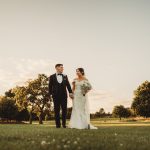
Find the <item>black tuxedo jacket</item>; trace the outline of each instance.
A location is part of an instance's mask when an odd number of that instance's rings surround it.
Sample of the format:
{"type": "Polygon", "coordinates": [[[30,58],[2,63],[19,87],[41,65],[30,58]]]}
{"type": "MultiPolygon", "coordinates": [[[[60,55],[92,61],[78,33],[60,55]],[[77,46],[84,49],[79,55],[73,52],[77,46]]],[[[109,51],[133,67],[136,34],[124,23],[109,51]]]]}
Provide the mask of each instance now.
{"type": "MultiPolygon", "coordinates": [[[[60,85],[57,80],[57,78],[56,74],[54,74],[50,76],[49,79],[49,94],[52,95],[53,98],[57,98],[58,96],[58,89],[60,85]]],[[[64,98],[65,98],[69,97],[67,95],[67,91],[68,89],[69,93],[72,93],[72,90],[70,84],[68,80],[68,77],[66,75],[62,75],[63,79],[62,83],[63,89],[62,87],[63,92],[62,90],[64,98]]]]}

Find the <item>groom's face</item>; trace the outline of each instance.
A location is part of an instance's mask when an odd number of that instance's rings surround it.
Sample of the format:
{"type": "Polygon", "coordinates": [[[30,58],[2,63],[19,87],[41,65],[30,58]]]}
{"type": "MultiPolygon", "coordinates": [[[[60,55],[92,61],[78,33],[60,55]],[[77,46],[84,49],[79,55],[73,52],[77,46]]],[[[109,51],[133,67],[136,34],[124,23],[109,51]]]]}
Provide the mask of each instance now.
{"type": "Polygon", "coordinates": [[[60,66],[56,67],[57,72],[59,73],[63,73],[64,69],[64,67],[63,66],[60,66]]]}

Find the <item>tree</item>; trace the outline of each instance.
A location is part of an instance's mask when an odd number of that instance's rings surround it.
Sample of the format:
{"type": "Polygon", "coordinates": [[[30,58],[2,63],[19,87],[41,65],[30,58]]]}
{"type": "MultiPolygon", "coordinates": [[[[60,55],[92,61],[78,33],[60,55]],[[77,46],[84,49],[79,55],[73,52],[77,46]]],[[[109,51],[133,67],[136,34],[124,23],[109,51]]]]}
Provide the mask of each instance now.
{"type": "Polygon", "coordinates": [[[129,108],[125,108],[124,112],[125,110],[124,114],[124,118],[127,118],[132,116],[132,110],[129,108]]]}
{"type": "Polygon", "coordinates": [[[146,117],[150,117],[150,82],[148,81],[146,81],[140,85],[134,92],[134,98],[131,106],[137,115],[138,115],[148,118],[146,117]]]}
{"type": "Polygon", "coordinates": [[[121,118],[120,119],[120,121],[122,117],[128,117],[128,110],[122,105],[118,105],[120,106],[115,106],[113,110],[113,114],[112,112],[113,116],[121,118]]]}
{"type": "Polygon", "coordinates": [[[100,118],[105,117],[106,114],[104,108],[99,108],[101,109],[97,112],[95,114],[96,117],[102,117],[100,118]]]}
{"type": "Polygon", "coordinates": [[[16,120],[16,116],[18,112],[17,106],[15,105],[15,101],[12,99],[7,97],[3,97],[0,102],[0,118],[8,120],[7,121],[7,122],[12,120],[16,120]]]}
{"type": "Polygon", "coordinates": [[[5,92],[5,97],[14,98],[15,95],[12,89],[9,90],[5,92]]]}
{"type": "Polygon", "coordinates": [[[13,91],[15,94],[14,98],[16,102],[17,107],[18,105],[19,113],[17,117],[20,121],[21,117],[21,116],[26,114],[26,116],[22,117],[23,120],[29,118],[29,123],[32,124],[33,109],[31,107],[30,109],[29,101],[27,99],[27,87],[25,86],[20,86],[22,87],[17,86],[17,87],[13,89],[13,91]],[[28,112],[28,113],[26,112],[27,110],[28,112]]]}
{"type": "Polygon", "coordinates": [[[26,86],[18,87],[14,88],[15,97],[14,97],[16,101],[17,106],[18,106],[20,111],[24,110],[22,109],[27,109],[29,113],[29,120],[30,124],[32,124],[33,114],[35,114],[38,116],[39,120],[39,124],[43,124],[44,112],[51,111],[51,100],[48,91],[48,78],[47,76],[43,74],[39,74],[37,79],[27,81],[27,82],[26,86]]]}
{"type": "Polygon", "coordinates": [[[100,108],[99,113],[100,117],[104,117],[105,116],[105,112],[104,108],[100,108]]]}
{"type": "Polygon", "coordinates": [[[43,74],[39,74],[37,79],[29,81],[28,83],[27,90],[27,97],[28,105],[32,106],[31,107],[31,110],[34,110],[39,118],[39,124],[43,124],[44,113],[44,109],[49,109],[50,111],[51,105],[51,101],[48,91],[48,78],[47,76],[43,74]]]}
{"type": "Polygon", "coordinates": [[[16,116],[16,121],[20,122],[23,121],[28,121],[29,119],[29,113],[27,109],[22,109],[24,110],[19,110],[16,116]]]}
{"type": "Polygon", "coordinates": [[[13,89],[13,91],[15,94],[14,98],[18,107],[20,111],[27,108],[28,105],[27,100],[27,88],[24,86],[20,86],[22,87],[17,86],[17,87],[13,89]]]}
{"type": "Polygon", "coordinates": [[[25,92],[23,95],[23,92],[25,88],[26,87],[17,87],[13,89],[11,89],[5,92],[5,94],[4,98],[6,99],[10,99],[14,101],[15,106],[16,106],[18,111],[17,112],[14,119],[16,119],[14,120],[21,122],[19,121],[27,120],[29,118],[29,114],[28,114],[26,106],[23,102],[24,102],[25,92]]]}

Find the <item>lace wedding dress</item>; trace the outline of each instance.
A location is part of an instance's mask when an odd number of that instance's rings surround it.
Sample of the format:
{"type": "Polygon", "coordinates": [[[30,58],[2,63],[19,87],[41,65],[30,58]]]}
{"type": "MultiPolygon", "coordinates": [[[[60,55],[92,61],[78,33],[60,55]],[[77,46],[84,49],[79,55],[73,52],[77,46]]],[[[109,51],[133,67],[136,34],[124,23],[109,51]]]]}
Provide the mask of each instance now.
{"type": "Polygon", "coordinates": [[[94,126],[90,124],[90,114],[89,107],[88,96],[86,93],[85,97],[82,93],[81,87],[84,83],[85,82],[89,82],[86,80],[79,81],[77,80],[78,79],[74,80],[75,86],[74,96],[73,103],[73,107],[70,121],[69,126],[70,128],[83,129],[97,129],[97,127],[94,127],[94,126]]]}

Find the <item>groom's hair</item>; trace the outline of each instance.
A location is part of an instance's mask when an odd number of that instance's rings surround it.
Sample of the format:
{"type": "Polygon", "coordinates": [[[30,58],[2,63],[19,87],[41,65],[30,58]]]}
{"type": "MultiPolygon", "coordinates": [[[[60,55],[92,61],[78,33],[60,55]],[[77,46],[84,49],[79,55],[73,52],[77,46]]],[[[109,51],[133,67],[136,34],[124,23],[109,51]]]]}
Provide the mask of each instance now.
{"type": "Polygon", "coordinates": [[[55,68],[62,66],[64,65],[62,64],[57,64],[56,63],[55,68]]]}

